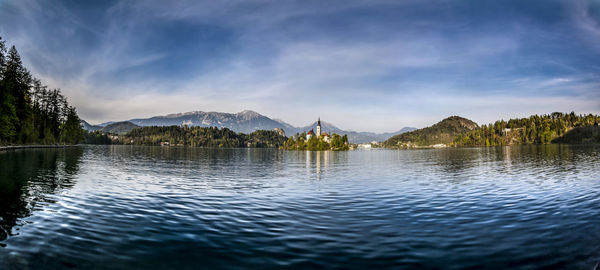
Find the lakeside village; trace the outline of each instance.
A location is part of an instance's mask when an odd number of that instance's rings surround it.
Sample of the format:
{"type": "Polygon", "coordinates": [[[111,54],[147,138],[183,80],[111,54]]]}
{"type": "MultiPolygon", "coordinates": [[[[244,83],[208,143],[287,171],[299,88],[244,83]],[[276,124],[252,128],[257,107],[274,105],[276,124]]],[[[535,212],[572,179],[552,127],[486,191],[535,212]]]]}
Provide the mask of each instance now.
{"type": "Polygon", "coordinates": [[[307,150],[312,151],[329,150],[338,151],[349,150],[350,146],[347,135],[342,136],[335,133],[329,134],[326,132],[322,132],[320,117],[317,122],[316,133],[312,128],[309,132],[298,133],[287,140],[281,148],[289,150],[307,150]]]}

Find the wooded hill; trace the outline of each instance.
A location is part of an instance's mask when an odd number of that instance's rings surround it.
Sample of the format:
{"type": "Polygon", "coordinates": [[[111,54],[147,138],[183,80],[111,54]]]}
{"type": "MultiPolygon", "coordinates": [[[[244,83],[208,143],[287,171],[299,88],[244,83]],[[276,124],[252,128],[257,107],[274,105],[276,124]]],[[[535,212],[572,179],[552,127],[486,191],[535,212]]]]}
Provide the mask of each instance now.
{"type": "Polygon", "coordinates": [[[155,126],[151,127],[142,127],[134,129],[125,135],[119,136],[117,140],[113,140],[112,143],[122,144],[145,145],[159,145],[163,144],[199,147],[268,147],[277,148],[283,145],[287,139],[285,136],[281,136],[276,131],[259,130],[249,134],[237,133],[226,128],[221,129],[214,127],[199,127],[177,126],[155,126]]]}
{"type": "Polygon", "coordinates": [[[75,108],[69,105],[65,97],[61,94],[59,89],[49,89],[39,80],[34,78],[23,65],[19,54],[14,46],[7,50],[6,44],[0,36],[0,145],[21,144],[51,144],[60,143],[75,144],[83,139],[83,130],[80,125],[80,121],[75,108]]]}
{"type": "Polygon", "coordinates": [[[533,115],[527,118],[511,119],[507,121],[501,120],[491,124],[478,127],[475,123],[462,117],[454,116],[447,118],[432,126],[395,136],[384,142],[384,147],[399,148],[424,147],[442,144],[449,146],[496,146],[522,144],[533,144],[566,143],[570,144],[583,143],[600,143],[600,127],[598,127],[600,116],[591,114],[585,115],[577,115],[573,112],[565,113],[556,112],[548,115],[533,115]]]}
{"type": "Polygon", "coordinates": [[[591,114],[585,115],[577,115],[573,112],[566,114],[567,113],[553,112],[555,113],[544,115],[534,115],[527,118],[511,119],[507,121],[501,120],[489,125],[484,125],[479,128],[469,132],[459,135],[454,141],[454,146],[492,146],[522,144],[572,143],[600,143],[600,134],[597,127],[600,120],[600,116],[591,114]]]}
{"type": "Polygon", "coordinates": [[[99,131],[107,133],[109,133],[121,135],[125,134],[133,130],[134,129],[139,128],[139,126],[127,121],[122,121],[124,122],[119,122],[113,123],[99,129],[99,131]]]}
{"type": "Polygon", "coordinates": [[[459,134],[465,133],[478,128],[478,125],[471,120],[457,116],[451,116],[429,127],[408,132],[394,136],[384,142],[384,146],[393,148],[397,147],[404,148],[429,146],[437,144],[443,144],[450,145],[459,134]]]}

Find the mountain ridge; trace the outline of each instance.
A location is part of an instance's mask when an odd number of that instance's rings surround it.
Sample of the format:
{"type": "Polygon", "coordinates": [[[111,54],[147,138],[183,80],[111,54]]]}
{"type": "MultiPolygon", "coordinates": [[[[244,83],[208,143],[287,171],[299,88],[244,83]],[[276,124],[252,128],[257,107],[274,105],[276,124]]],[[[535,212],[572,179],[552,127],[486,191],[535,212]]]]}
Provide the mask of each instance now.
{"type": "Polygon", "coordinates": [[[110,133],[121,135],[125,134],[136,128],[141,127],[128,121],[122,121],[120,122],[115,122],[106,126],[101,128],[99,131],[107,132],[110,133]]]}
{"type": "Polygon", "coordinates": [[[94,131],[99,130],[104,126],[98,125],[92,125],[90,124],[86,121],[82,119],[80,119],[80,124],[84,130],[90,131],[94,131]]]}

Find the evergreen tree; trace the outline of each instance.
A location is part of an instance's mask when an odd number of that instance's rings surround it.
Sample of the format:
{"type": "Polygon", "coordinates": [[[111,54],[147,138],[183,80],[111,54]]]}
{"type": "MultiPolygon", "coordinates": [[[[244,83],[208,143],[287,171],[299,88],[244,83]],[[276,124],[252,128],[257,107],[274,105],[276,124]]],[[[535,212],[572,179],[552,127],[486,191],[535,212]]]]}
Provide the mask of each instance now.
{"type": "Polygon", "coordinates": [[[28,70],[24,67],[17,49],[13,46],[7,51],[5,42],[0,37],[0,144],[15,144],[34,143],[51,144],[61,141],[65,138],[70,143],[77,143],[81,138],[81,130],[75,110],[69,107],[66,99],[58,89],[49,91],[40,81],[32,77],[28,70]],[[77,119],[77,126],[73,119],[77,119]]]}
{"type": "Polygon", "coordinates": [[[32,131],[26,122],[30,120],[30,109],[29,107],[30,103],[29,89],[31,81],[31,77],[28,71],[23,66],[19,55],[15,46],[12,46],[8,52],[4,74],[4,79],[5,85],[14,98],[15,106],[14,116],[16,116],[15,131],[18,137],[17,140],[22,143],[26,141],[27,133],[32,131]]]}
{"type": "Polygon", "coordinates": [[[62,131],[62,142],[70,144],[76,144],[83,140],[83,135],[84,130],[80,127],[80,120],[78,116],[74,107],[70,106],[67,108],[66,119],[62,131]]]}
{"type": "Polygon", "coordinates": [[[13,141],[16,135],[16,129],[15,125],[18,121],[16,110],[14,97],[7,84],[7,75],[6,47],[5,42],[0,38],[0,143],[13,141]]]}

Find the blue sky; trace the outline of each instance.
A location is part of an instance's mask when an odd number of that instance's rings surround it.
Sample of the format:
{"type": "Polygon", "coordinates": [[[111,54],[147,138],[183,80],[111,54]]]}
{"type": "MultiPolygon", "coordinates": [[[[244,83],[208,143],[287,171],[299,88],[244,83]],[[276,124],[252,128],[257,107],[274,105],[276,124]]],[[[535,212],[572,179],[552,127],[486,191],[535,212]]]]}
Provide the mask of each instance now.
{"type": "Polygon", "coordinates": [[[70,1],[0,0],[0,35],[10,44],[16,45],[31,72],[51,87],[61,88],[82,117],[92,123],[198,110],[232,112],[248,109],[301,126],[313,122],[318,116],[345,129],[384,132],[397,130],[404,126],[424,127],[451,115],[467,117],[481,124],[497,120],[554,112],[600,113],[600,1],[568,0],[512,1],[458,0],[356,1],[70,1]]]}

